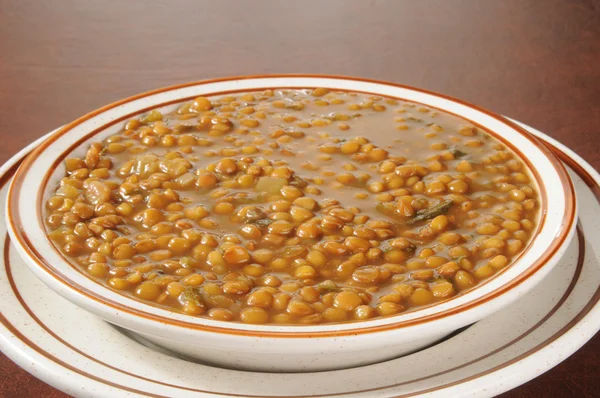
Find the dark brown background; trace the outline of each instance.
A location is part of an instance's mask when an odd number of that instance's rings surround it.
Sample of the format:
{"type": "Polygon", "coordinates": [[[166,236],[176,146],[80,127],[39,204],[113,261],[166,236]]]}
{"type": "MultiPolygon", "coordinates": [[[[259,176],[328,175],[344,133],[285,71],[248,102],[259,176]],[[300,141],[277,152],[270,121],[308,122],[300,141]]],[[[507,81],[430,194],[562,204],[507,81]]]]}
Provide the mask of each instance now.
{"type": "MultiPolygon", "coordinates": [[[[527,123],[555,137],[600,169],[600,111],[600,1],[539,0],[339,1],[210,1],[76,0],[34,1],[0,0],[0,164],[37,137],[91,110],[118,99],[161,86],[230,75],[297,72],[351,75],[394,81],[452,95],[527,123]]],[[[502,397],[600,397],[600,335],[561,365],[502,397]]],[[[0,353],[0,397],[61,397],[65,396],[24,372],[0,353]]]]}

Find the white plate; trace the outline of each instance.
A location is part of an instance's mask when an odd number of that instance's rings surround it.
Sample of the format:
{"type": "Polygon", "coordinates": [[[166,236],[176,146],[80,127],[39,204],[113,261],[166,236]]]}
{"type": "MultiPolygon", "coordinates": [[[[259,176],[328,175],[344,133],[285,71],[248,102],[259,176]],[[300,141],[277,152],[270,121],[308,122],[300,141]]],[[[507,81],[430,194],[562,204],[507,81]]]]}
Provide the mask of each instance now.
{"type": "MultiPolygon", "coordinates": [[[[441,343],[407,356],[379,364],[338,371],[305,374],[264,374],[221,369],[189,362],[146,347],[107,323],[71,304],[40,282],[20,259],[8,240],[2,214],[0,217],[0,249],[4,255],[0,263],[0,349],[28,372],[70,395],[111,397],[154,396],[178,397],[199,396],[215,397],[230,396],[269,397],[316,396],[406,396],[421,395],[445,397],[492,396],[508,390],[536,377],[561,362],[583,345],[600,329],[600,255],[594,248],[600,240],[600,176],[582,159],[563,145],[535,130],[527,129],[556,147],[556,152],[567,165],[576,187],[581,216],[577,235],[560,264],[531,292],[503,310],[475,324],[441,343]]],[[[0,209],[6,198],[6,185],[21,158],[41,141],[36,141],[0,168],[0,209]]]]}

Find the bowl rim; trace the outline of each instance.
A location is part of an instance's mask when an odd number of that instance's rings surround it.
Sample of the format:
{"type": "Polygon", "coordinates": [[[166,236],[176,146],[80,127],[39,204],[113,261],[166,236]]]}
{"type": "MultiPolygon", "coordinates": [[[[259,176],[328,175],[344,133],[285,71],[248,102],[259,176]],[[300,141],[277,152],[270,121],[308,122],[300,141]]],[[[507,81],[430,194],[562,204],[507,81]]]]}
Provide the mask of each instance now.
{"type": "MultiPolygon", "coordinates": [[[[62,127],[32,152],[18,169],[9,188],[6,210],[8,226],[14,240],[36,266],[71,291],[104,306],[108,306],[148,321],[157,321],[166,325],[227,334],[267,337],[328,337],[363,334],[406,327],[430,322],[473,309],[508,292],[530,278],[555,256],[574,228],[576,211],[575,191],[571,180],[564,166],[544,144],[524,129],[507,119],[485,109],[453,97],[422,89],[400,84],[378,80],[346,76],[315,74],[270,74],[236,76],[198,81],[169,86],[135,95],[109,104],[93,111],[62,127]],[[19,193],[27,173],[36,160],[48,146],[80,124],[96,116],[133,101],[179,89],[216,83],[257,79],[280,79],[297,78],[316,79],[314,87],[319,79],[331,79],[349,82],[365,82],[417,92],[453,102],[479,112],[500,122],[531,142],[551,164],[563,187],[564,201],[564,215],[559,234],[552,239],[539,258],[527,266],[521,274],[482,296],[440,312],[411,319],[371,326],[362,326],[375,320],[348,322],[326,326],[355,325],[341,330],[305,330],[310,326],[295,326],[276,327],[284,330],[252,330],[246,324],[218,322],[219,326],[183,321],[139,310],[117,301],[110,300],[74,282],[63,275],[37,250],[35,245],[25,232],[19,212],[19,193]]],[[[101,126],[87,133],[68,148],[63,149],[45,174],[43,182],[39,187],[35,208],[41,218],[42,198],[50,174],[71,151],[105,129],[130,117],[130,113],[124,117],[103,122],[101,126]]],[[[543,180],[539,172],[520,149],[509,143],[489,128],[485,127],[486,131],[506,144],[526,162],[538,185],[543,198],[540,223],[536,232],[524,251],[511,265],[516,264],[521,256],[529,249],[543,225],[548,204],[543,180]]],[[[221,95],[232,92],[246,92],[280,87],[293,88],[287,85],[273,86],[215,92],[206,95],[221,95]]],[[[148,110],[186,101],[185,97],[172,101],[159,103],[143,109],[136,109],[134,114],[140,114],[148,110]]],[[[480,127],[480,124],[460,114],[455,115],[480,127]]],[[[453,299],[449,299],[411,312],[418,312],[424,308],[434,307],[453,299]]],[[[55,250],[66,264],[73,265],[61,254],[55,250]]],[[[393,320],[407,313],[386,317],[393,320]]],[[[395,97],[401,100],[419,103],[417,101],[395,97]]],[[[271,329],[274,325],[259,325],[271,329]]],[[[102,286],[102,290],[111,291],[108,287],[102,286]]],[[[146,306],[157,308],[150,304],[142,302],[146,306]]],[[[201,318],[186,316],[197,321],[201,318]]],[[[454,113],[444,108],[445,113],[454,113]]],[[[481,286],[493,278],[488,278],[481,286]]],[[[434,108],[431,104],[424,105],[434,108]]]]}

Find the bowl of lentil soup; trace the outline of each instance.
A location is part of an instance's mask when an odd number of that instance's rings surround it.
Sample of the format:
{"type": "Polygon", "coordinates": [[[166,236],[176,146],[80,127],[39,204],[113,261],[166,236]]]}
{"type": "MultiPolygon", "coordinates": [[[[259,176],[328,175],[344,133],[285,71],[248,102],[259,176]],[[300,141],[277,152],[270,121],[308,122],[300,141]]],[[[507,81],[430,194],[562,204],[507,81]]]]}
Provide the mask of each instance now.
{"type": "Polygon", "coordinates": [[[572,185],[561,163],[537,140],[503,117],[451,98],[413,88],[365,79],[302,75],[227,78],[181,85],[142,94],[101,108],[64,127],[35,150],[18,171],[10,189],[7,210],[11,237],[32,270],[48,285],[76,304],[165,348],[219,366],[268,371],[312,371],[356,366],[392,358],[422,348],[459,328],[483,318],[531,289],[558,262],[573,234],[576,209],[572,185]]]}

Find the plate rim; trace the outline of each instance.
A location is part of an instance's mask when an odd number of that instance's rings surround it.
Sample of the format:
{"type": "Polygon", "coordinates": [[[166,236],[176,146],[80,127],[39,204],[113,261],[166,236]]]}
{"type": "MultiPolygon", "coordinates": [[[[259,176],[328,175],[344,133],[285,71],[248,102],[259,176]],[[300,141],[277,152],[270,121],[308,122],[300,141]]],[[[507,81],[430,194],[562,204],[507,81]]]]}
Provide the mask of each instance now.
{"type": "MultiPolygon", "coordinates": [[[[597,300],[590,306],[591,301],[560,330],[544,342],[551,340],[540,348],[529,353],[518,361],[507,365],[503,364],[500,368],[471,380],[449,383],[454,385],[441,385],[435,388],[435,392],[421,391],[426,394],[447,393],[457,388],[463,390],[471,384],[477,384],[483,377],[493,377],[497,379],[498,372],[506,371],[507,376],[511,374],[508,370],[516,366],[522,366],[528,361],[534,360],[538,363],[542,357],[545,363],[543,373],[551,369],[576,351],[594,336],[600,326],[600,305],[597,300]],[[550,345],[556,345],[565,340],[578,343],[565,350],[559,355],[557,350],[551,349],[550,345]],[[587,312],[583,314],[587,307],[587,312]],[[558,337],[554,338],[560,332],[558,337]],[[576,319],[575,323],[571,324],[576,319]]],[[[13,347],[10,341],[4,333],[0,333],[0,346],[6,355],[24,369],[34,376],[63,391],[70,392],[71,383],[61,382],[60,378],[52,377],[52,372],[50,368],[58,367],[65,372],[65,368],[61,365],[48,359],[48,364],[44,366],[35,355],[27,355],[32,348],[27,345],[23,351],[23,355],[19,355],[19,347],[13,347]],[[37,359],[38,365],[37,369],[32,359],[37,359]]],[[[596,195],[598,199],[600,176],[586,161],[570,149],[552,138],[530,127],[515,121],[523,126],[562,153],[589,176],[595,183],[598,191],[596,195]]],[[[11,176],[6,179],[6,174],[16,168],[29,151],[48,136],[44,136],[20,151],[0,167],[0,181],[10,180],[11,176]]],[[[541,374],[532,370],[530,375],[524,377],[525,372],[520,372],[511,380],[505,380],[495,393],[506,391],[533,379],[541,374]]],[[[108,392],[115,393],[114,387],[110,387],[108,392]]],[[[492,385],[486,384],[488,393],[492,385]]],[[[597,290],[593,298],[599,295],[600,290],[597,290]]],[[[4,324],[2,327],[10,332],[4,324]]],[[[17,338],[18,344],[23,342],[17,338]]],[[[4,318],[0,312],[0,319],[4,318]]],[[[381,388],[389,388],[388,385],[381,388]]]]}

